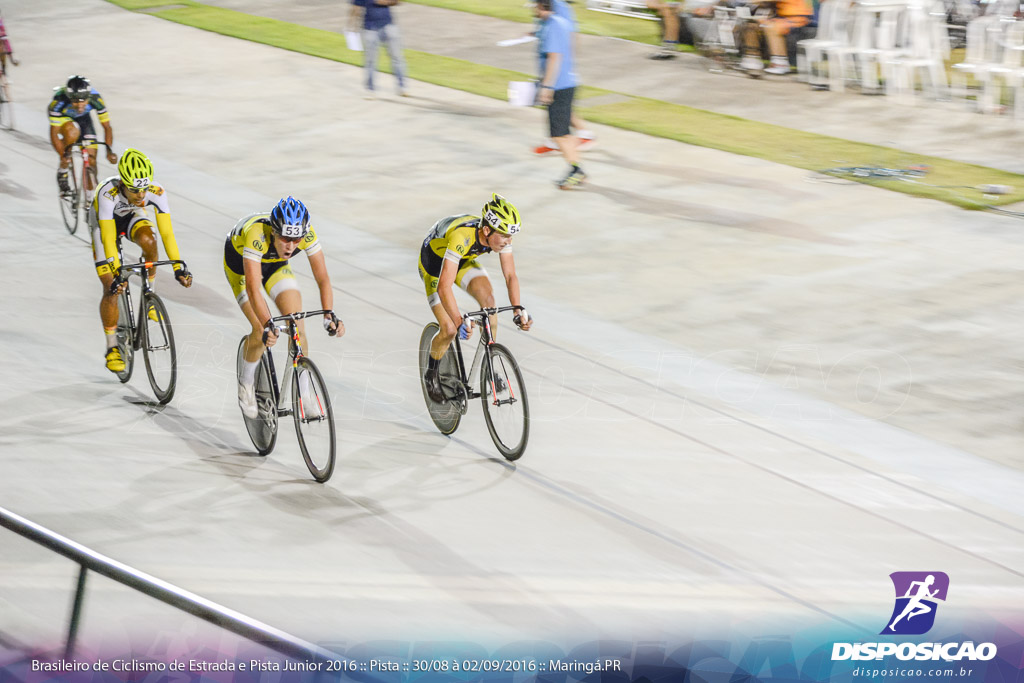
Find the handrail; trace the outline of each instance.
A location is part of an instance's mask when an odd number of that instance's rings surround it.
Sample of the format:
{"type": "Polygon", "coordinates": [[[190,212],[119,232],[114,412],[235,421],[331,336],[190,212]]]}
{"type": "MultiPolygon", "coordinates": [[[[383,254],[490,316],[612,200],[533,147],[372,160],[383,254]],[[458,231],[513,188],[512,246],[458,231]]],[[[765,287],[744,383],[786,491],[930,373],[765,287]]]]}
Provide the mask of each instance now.
{"type": "Polygon", "coordinates": [[[69,634],[65,656],[71,657],[84,591],[86,570],[91,570],[213,624],[294,659],[306,661],[344,661],[345,658],[246,616],[111,559],[28,520],[0,506],[0,525],[79,564],[81,568],[69,628],[69,634]]]}

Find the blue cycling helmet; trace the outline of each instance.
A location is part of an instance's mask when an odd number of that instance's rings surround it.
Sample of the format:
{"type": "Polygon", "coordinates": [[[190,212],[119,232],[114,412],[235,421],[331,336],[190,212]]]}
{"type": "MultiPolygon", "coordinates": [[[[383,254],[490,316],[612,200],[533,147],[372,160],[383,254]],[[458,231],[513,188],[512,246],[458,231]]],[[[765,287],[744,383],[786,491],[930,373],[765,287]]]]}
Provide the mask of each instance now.
{"type": "Polygon", "coordinates": [[[273,231],[281,236],[294,239],[304,237],[309,229],[309,214],[302,202],[290,196],[280,200],[270,213],[270,223],[273,231]]]}

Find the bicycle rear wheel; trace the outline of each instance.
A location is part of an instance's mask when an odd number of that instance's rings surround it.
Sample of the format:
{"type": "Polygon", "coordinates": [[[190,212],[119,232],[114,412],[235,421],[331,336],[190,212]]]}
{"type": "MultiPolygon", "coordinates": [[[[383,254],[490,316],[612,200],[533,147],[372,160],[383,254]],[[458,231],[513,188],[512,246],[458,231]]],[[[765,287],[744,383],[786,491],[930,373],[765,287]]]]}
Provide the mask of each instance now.
{"type": "MultiPolygon", "coordinates": [[[[270,378],[269,357],[269,351],[265,351],[257,367],[255,379],[255,391],[258,414],[258,418],[250,419],[243,412],[243,418],[248,433],[259,455],[265,456],[273,450],[276,442],[278,424],[276,399],[270,378]]],[[[236,368],[236,376],[240,381],[243,365],[245,347],[247,336],[243,336],[238,349],[236,368]]]]}
{"type": "Polygon", "coordinates": [[[496,343],[491,345],[481,366],[481,395],[486,423],[494,444],[505,459],[514,461],[521,457],[526,447],[529,435],[529,409],[527,395],[521,372],[509,349],[496,343]]]}
{"type": "Polygon", "coordinates": [[[465,391],[462,385],[457,363],[451,348],[441,361],[439,369],[441,380],[446,396],[456,396],[442,403],[435,403],[428,395],[424,378],[427,368],[431,343],[439,328],[438,323],[428,323],[422,332],[419,347],[419,375],[423,397],[432,421],[442,434],[451,434],[458,428],[463,412],[459,406],[459,397],[464,397],[465,391]]]}
{"type": "Polygon", "coordinates": [[[304,356],[296,361],[295,371],[292,376],[292,413],[299,445],[306,464],[314,479],[319,482],[326,482],[333,473],[336,457],[336,434],[333,410],[328,392],[321,374],[313,362],[304,356]]]}
{"type": "Polygon", "coordinates": [[[59,197],[62,215],[65,226],[69,234],[75,234],[79,221],[79,208],[81,193],[78,182],[78,178],[79,174],[77,170],[74,155],[72,155],[72,159],[68,169],[68,179],[69,191],[65,193],[59,192],[59,197]]]}
{"type": "Polygon", "coordinates": [[[143,294],[140,319],[141,323],[140,328],[143,353],[150,384],[160,404],[165,404],[170,401],[174,394],[176,386],[176,354],[174,338],[166,308],[159,296],[151,291],[143,294]]]}
{"type": "Polygon", "coordinates": [[[117,342],[126,369],[116,374],[122,383],[127,383],[132,376],[134,364],[135,334],[129,301],[130,292],[127,287],[118,296],[118,309],[117,342]]]}

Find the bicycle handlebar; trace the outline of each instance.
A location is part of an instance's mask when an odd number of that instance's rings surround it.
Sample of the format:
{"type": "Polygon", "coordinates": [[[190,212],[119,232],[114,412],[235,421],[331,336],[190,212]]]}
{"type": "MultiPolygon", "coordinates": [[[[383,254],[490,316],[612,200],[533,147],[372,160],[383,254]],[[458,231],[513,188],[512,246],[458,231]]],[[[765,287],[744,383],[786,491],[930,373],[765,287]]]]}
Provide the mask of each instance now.
{"type": "MultiPolygon", "coordinates": [[[[298,320],[317,315],[322,315],[334,312],[330,310],[318,310],[314,311],[300,312],[273,317],[267,322],[274,323],[290,320],[298,321],[298,320]]],[[[287,327],[275,325],[278,329],[282,330],[287,327]]]]}
{"type": "Polygon", "coordinates": [[[85,142],[81,140],[77,140],[75,142],[67,144],[62,156],[69,156],[75,147],[82,148],[88,148],[104,146],[105,147],[112,152],[114,151],[112,147],[104,142],[96,141],[85,142]]]}
{"type": "Polygon", "coordinates": [[[481,318],[507,311],[516,310],[527,310],[522,306],[517,305],[511,306],[489,308],[484,308],[478,311],[466,313],[462,316],[463,320],[477,317],[481,318]]]}
{"type": "Polygon", "coordinates": [[[181,264],[187,271],[187,264],[182,260],[176,260],[152,261],[147,262],[141,260],[139,263],[129,264],[122,264],[119,269],[120,271],[129,270],[142,270],[164,265],[174,265],[181,264]]]}

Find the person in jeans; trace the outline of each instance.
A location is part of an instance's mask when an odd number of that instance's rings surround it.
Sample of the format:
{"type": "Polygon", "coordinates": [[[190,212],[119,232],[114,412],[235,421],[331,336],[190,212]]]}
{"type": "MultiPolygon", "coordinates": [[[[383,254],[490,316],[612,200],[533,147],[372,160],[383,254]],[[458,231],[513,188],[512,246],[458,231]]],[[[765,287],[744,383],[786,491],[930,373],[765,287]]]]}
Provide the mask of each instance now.
{"type": "Polygon", "coordinates": [[[362,11],[362,39],[364,51],[365,85],[366,91],[364,97],[368,99],[375,99],[374,79],[380,43],[385,43],[391,61],[393,73],[397,80],[397,93],[402,96],[408,96],[406,85],[406,66],[403,57],[398,27],[392,16],[390,8],[398,4],[399,0],[353,0],[350,25],[355,27],[362,11]]]}
{"type": "Polygon", "coordinates": [[[576,188],[585,181],[586,175],[579,165],[578,139],[569,133],[575,89],[578,84],[572,46],[572,27],[568,21],[554,12],[552,0],[537,0],[534,7],[535,15],[541,22],[538,32],[538,52],[541,74],[538,89],[537,103],[548,107],[550,135],[570,165],[568,175],[557,183],[560,189],[567,190],[576,188]]]}

